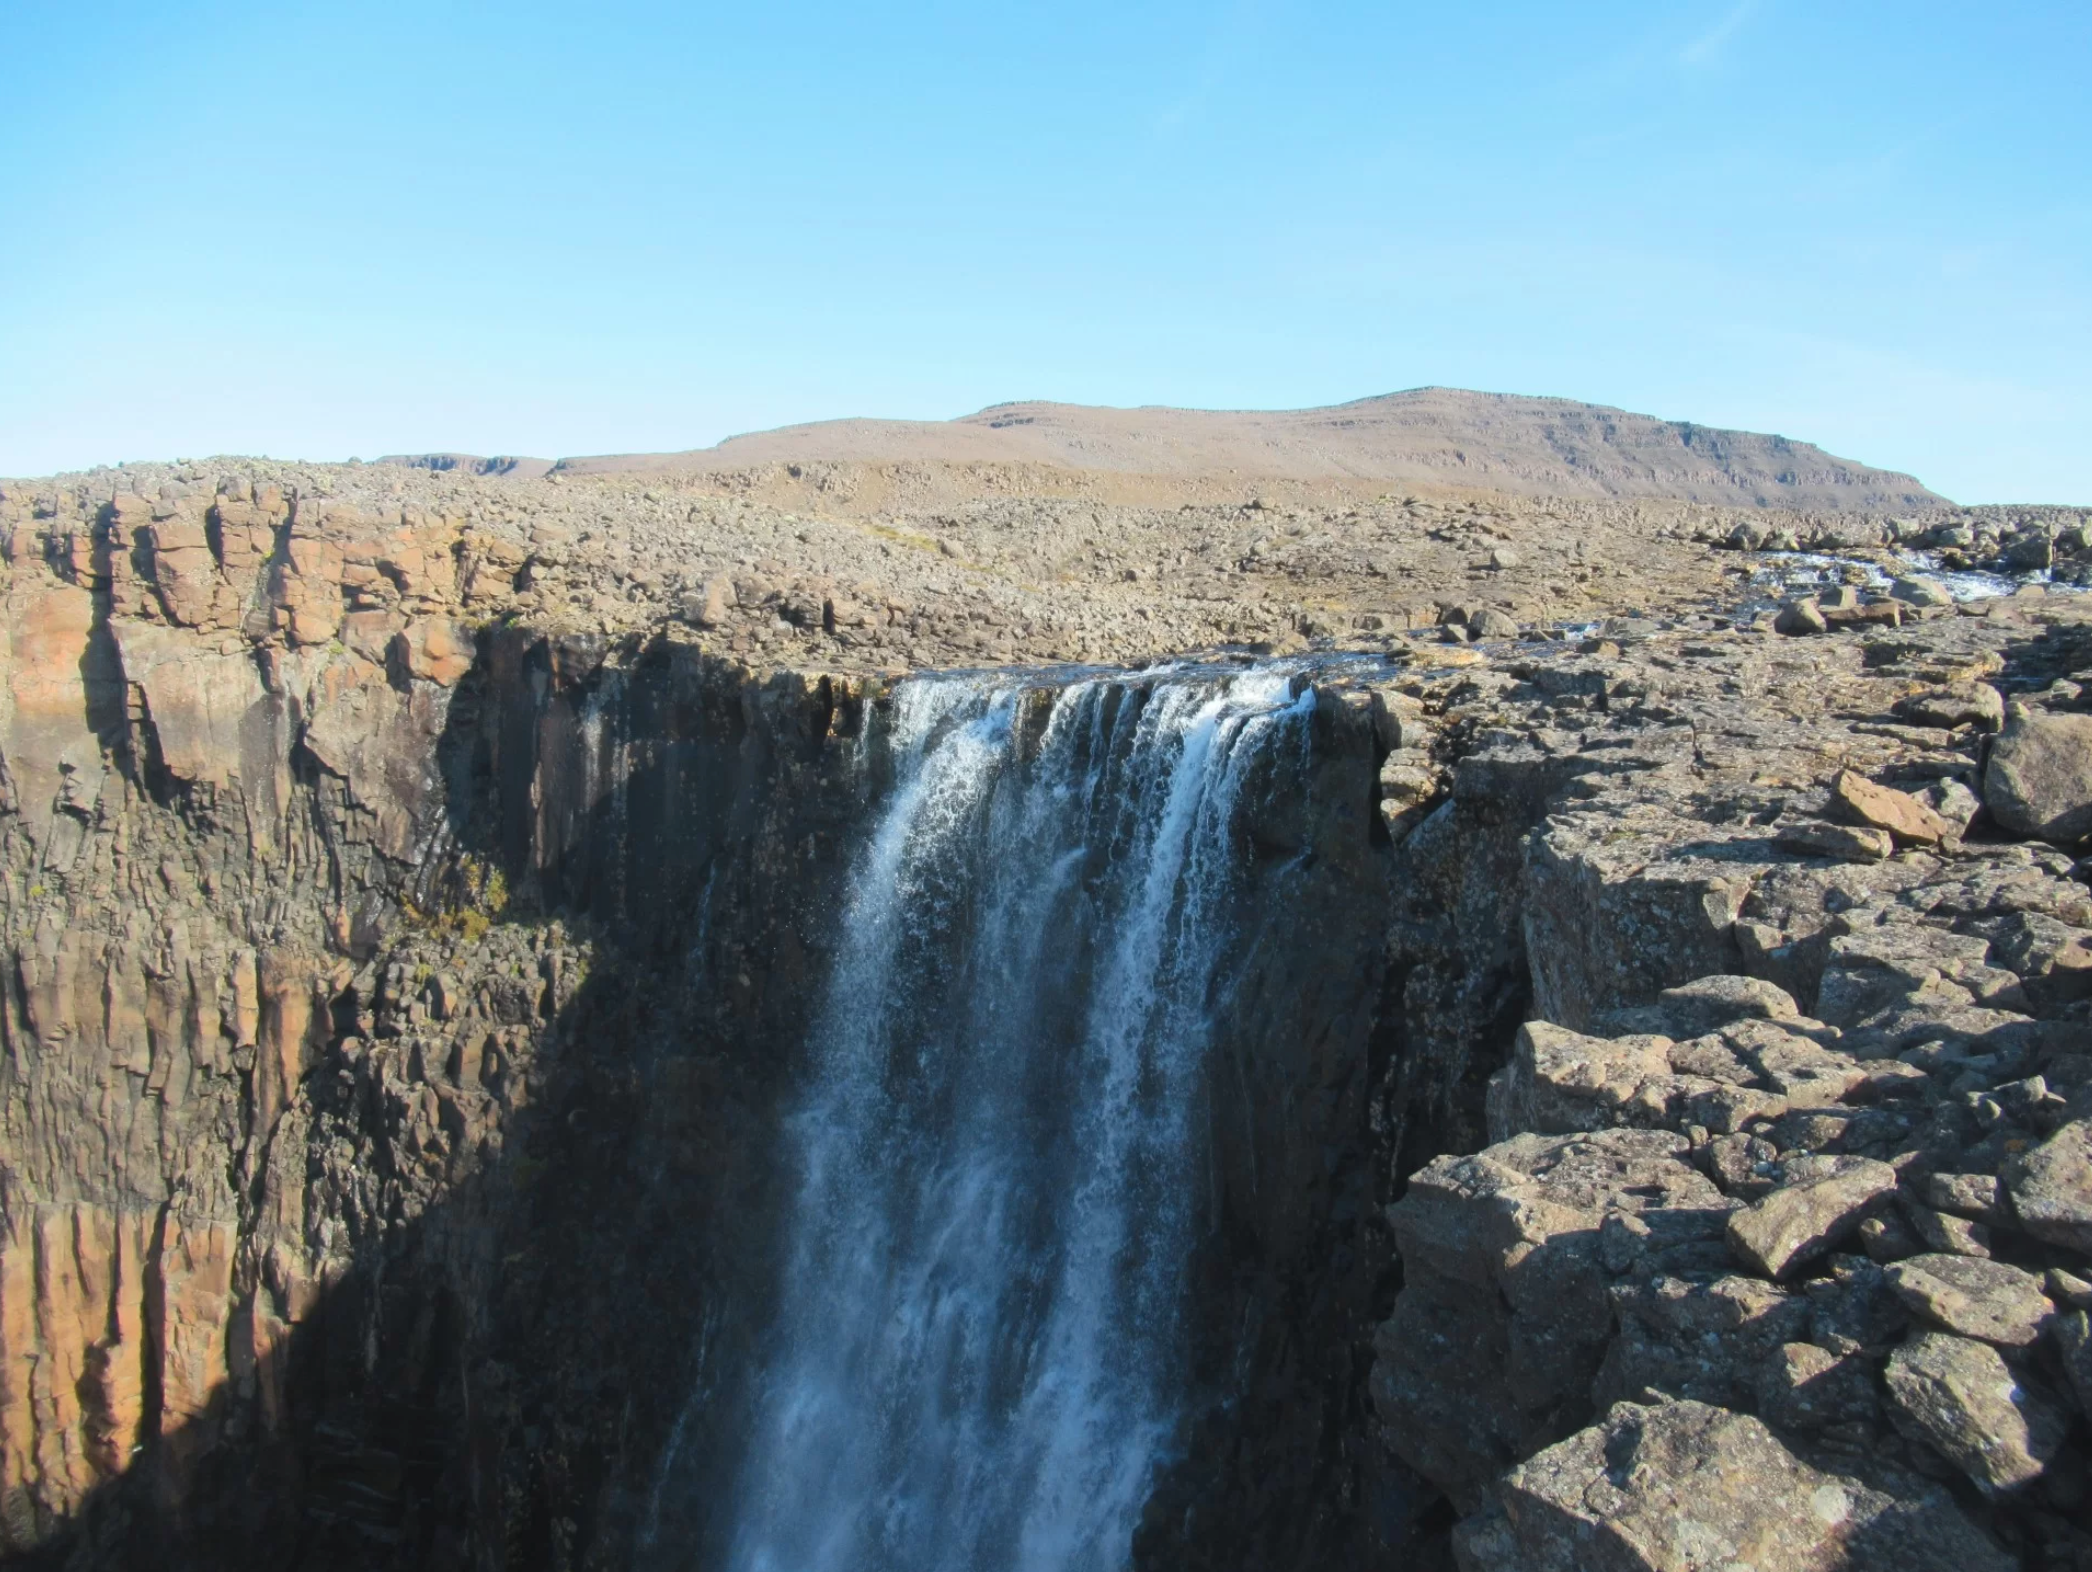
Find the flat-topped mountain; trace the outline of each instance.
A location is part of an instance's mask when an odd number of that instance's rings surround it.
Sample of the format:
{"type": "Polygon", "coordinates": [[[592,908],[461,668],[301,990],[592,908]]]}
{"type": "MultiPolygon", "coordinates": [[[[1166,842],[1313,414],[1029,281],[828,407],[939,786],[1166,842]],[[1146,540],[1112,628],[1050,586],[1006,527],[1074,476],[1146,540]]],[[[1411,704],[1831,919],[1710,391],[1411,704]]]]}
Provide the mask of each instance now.
{"type": "Polygon", "coordinates": [[[704,471],[799,463],[974,465],[1041,465],[1118,474],[1318,480],[1366,480],[1536,496],[1657,497],[1712,504],[1878,512],[1937,505],[1944,500],[1908,475],[1872,468],[1783,437],[1711,428],[1567,400],[1427,387],[1324,408],[1284,411],[1204,411],[1155,406],[1125,409],[1033,402],[1000,405],[947,422],[852,419],[821,422],[731,437],[713,447],[678,453],[569,458],[558,466],[565,473],[704,471]]]}

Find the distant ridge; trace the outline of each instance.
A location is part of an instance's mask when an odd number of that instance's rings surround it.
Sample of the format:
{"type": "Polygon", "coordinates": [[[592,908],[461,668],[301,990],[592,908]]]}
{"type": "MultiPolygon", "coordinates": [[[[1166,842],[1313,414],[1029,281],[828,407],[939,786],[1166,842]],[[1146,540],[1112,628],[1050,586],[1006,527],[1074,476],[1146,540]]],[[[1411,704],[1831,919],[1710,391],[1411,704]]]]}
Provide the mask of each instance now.
{"type": "Polygon", "coordinates": [[[1202,411],[1157,406],[1122,409],[1038,402],[1002,404],[947,422],[847,418],[731,437],[713,447],[677,453],[565,458],[556,469],[571,474],[719,471],[798,463],[973,465],[1025,464],[1121,474],[1392,482],[1537,496],[1666,498],[1706,504],[1880,513],[1941,506],[1947,501],[1910,476],[1867,466],[1784,437],[1712,428],[1568,400],[1430,387],[1321,408],[1285,411],[1202,411]]]}

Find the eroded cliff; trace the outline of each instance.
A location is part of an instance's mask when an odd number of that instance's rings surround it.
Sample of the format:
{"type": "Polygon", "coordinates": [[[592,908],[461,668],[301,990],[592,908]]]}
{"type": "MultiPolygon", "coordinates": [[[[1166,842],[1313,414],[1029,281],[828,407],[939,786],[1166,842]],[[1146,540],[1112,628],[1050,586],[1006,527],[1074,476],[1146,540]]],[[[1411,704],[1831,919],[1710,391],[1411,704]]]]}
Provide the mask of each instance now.
{"type": "MultiPolygon", "coordinates": [[[[891,781],[892,682],[857,660],[751,667],[765,641],[851,637],[831,592],[755,632],[737,609],[636,592],[594,624],[531,587],[551,553],[499,519],[356,508],[249,480],[212,491],[18,508],[8,542],[0,1176],[0,1528],[9,1551],[59,1564],[560,1567],[667,1564],[710,1539],[749,1428],[788,1197],[779,1118],[802,1077],[855,849],[891,781]]],[[[2085,956],[2092,920],[2071,854],[2084,804],[2082,620],[2062,598],[2001,601],[1983,617],[1855,599],[1791,639],[1752,616],[1629,620],[1616,639],[1535,639],[1481,649],[1381,636],[1296,669],[1312,715],[1302,750],[1272,753],[1229,832],[1247,870],[1213,1039],[1188,1354],[1192,1411],[1133,1538],[1140,1565],[1420,1564],[1539,1565],[1582,1532],[1631,1565],[1698,1565],[1655,1533],[1694,1454],[1743,1459],[1708,1486],[1738,1547],[1797,1500],[1847,1505],[1763,1551],[1759,1565],[1832,1565],[1856,1532],[2062,1566],[2083,1554],[2085,956]]]]}

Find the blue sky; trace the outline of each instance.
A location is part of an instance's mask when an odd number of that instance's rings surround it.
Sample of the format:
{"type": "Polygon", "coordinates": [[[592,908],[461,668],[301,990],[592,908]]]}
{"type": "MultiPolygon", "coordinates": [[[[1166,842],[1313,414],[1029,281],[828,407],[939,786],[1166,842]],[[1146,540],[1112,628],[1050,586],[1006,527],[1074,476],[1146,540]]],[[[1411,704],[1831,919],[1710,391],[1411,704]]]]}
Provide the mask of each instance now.
{"type": "Polygon", "coordinates": [[[1784,433],[1918,476],[1961,501],[2092,499],[2092,6],[1955,0],[1355,3],[760,4],[190,3],[0,0],[0,474],[229,451],[327,459],[417,448],[557,454],[692,447],[735,431],[854,413],[943,418],[1006,399],[1290,408],[1431,383],[1584,398],[1677,418],[1784,433]]]}

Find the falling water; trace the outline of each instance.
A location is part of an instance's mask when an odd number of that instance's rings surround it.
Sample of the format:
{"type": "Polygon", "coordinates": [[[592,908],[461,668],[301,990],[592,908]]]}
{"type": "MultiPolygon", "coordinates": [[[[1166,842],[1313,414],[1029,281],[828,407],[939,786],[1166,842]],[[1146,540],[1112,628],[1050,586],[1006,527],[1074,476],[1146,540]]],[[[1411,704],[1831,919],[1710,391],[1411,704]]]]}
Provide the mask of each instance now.
{"type": "Polygon", "coordinates": [[[780,1326],[740,1484],[728,1565],[735,1572],[1084,1572],[1122,1567],[1157,1463],[1170,1449],[1185,1394],[1184,1274],[1200,1212],[1202,1065],[1245,855],[1231,826],[1253,757],[1302,725],[1314,693],[1283,673],[1178,673],[1041,690],[985,678],[914,680],[897,691],[892,739],[898,776],[854,872],[839,956],[815,1040],[813,1082],[788,1131],[801,1176],[781,1288],[780,1326]]]}

